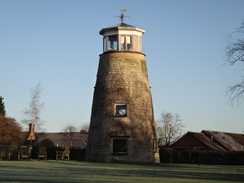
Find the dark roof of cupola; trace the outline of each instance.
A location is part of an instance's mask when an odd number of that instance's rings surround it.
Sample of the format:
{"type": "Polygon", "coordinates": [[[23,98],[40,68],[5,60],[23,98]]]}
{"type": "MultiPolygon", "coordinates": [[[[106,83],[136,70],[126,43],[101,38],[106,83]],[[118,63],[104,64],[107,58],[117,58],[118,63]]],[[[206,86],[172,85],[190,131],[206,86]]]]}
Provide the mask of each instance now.
{"type": "Polygon", "coordinates": [[[118,24],[117,24],[106,28],[110,28],[123,27],[136,27],[125,23],[120,23],[118,24]]]}

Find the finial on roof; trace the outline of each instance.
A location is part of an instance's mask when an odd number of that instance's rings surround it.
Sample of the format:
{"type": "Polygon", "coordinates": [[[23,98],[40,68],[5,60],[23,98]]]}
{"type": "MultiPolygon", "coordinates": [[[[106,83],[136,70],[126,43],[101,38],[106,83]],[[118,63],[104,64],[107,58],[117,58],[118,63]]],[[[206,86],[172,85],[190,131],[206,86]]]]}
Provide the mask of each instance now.
{"type": "Polygon", "coordinates": [[[119,16],[115,16],[118,17],[119,17],[122,24],[124,22],[124,18],[128,17],[130,16],[124,16],[124,13],[122,12],[127,12],[127,10],[125,9],[118,9],[121,11],[121,15],[119,16]]]}

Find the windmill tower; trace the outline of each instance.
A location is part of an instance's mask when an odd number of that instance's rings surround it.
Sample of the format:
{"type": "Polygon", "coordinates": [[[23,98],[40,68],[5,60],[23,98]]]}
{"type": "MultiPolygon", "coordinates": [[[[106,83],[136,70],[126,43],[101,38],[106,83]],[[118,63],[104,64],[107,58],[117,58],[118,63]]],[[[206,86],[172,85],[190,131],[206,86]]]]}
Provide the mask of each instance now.
{"type": "Polygon", "coordinates": [[[145,32],[145,30],[123,23],[124,19],[123,13],[127,10],[121,10],[121,23],[110,27],[104,28],[99,32],[103,37],[103,52],[100,57],[94,94],[93,101],[90,125],[86,156],[87,161],[113,162],[117,161],[124,162],[158,162],[159,158],[157,144],[157,140],[154,117],[151,93],[148,78],[145,55],[142,52],[142,36],[145,32]]]}

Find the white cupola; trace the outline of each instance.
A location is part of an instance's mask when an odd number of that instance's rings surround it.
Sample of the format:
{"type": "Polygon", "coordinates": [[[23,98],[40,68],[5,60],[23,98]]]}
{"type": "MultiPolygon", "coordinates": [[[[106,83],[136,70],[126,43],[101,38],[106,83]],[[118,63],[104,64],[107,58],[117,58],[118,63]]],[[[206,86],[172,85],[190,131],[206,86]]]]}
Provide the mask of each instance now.
{"type": "Polygon", "coordinates": [[[145,32],[145,30],[126,24],[122,22],[122,23],[102,29],[99,33],[103,36],[103,52],[114,51],[125,51],[142,52],[142,36],[145,32]]]}

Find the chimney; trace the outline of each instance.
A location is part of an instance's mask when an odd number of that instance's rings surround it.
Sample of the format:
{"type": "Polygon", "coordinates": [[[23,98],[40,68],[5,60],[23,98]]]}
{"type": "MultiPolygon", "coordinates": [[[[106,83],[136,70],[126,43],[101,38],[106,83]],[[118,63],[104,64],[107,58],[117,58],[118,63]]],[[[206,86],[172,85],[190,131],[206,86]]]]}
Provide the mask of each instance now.
{"type": "Polygon", "coordinates": [[[27,140],[32,141],[36,139],[35,136],[34,130],[35,124],[34,123],[30,123],[29,126],[29,135],[27,139],[27,140]]]}

